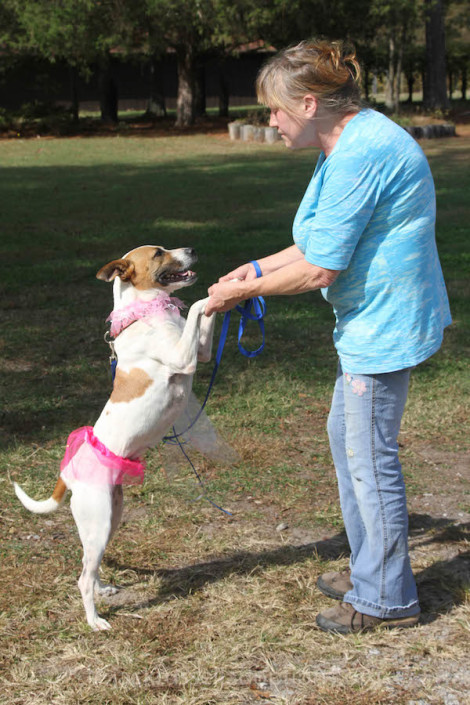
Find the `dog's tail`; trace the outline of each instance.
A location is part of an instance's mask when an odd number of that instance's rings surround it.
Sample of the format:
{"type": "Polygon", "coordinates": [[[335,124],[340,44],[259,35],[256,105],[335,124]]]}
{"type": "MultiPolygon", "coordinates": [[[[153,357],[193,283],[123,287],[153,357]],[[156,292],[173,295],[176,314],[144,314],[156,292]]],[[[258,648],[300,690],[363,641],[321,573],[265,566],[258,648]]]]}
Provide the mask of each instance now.
{"type": "Polygon", "coordinates": [[[60,507],[64,500],[67,488],[65,483],[60,475],[51,497],[49,499],[42,501],[36,501],[29,497],[16,482],[13,483],[16,495],[21,502],[29,511],[40,514],[53,512],[60,507]]]}

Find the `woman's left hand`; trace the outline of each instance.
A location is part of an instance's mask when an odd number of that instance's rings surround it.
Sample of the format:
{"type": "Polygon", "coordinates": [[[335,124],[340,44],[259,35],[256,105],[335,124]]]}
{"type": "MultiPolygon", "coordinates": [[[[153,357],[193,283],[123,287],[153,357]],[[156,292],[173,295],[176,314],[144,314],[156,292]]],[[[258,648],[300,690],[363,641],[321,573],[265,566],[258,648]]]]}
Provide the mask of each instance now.
{"type": "Polygon", "coordinates": [[[245,300],[241,288],[241,283],[237,281],[231,281],[229,282],[220,282],[213,285],[208,289],[208,291],[210,298],[205,309],[205,315],[208,316],[215,312],[225,312],[234,308],[240,301],[245,300]]]}

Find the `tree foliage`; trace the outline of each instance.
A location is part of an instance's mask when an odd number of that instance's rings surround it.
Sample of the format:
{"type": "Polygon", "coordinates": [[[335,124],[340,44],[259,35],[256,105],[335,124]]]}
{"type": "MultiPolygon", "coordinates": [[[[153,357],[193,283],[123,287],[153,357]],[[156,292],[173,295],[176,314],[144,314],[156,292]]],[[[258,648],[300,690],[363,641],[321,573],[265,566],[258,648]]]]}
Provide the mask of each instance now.
{"type": "Polygon", "coordinates": [[[104,95],[109,96],[102,110],[112,118],[117,116],[117,98],[113,86],[110,58],[111,52],[133,53],[154,61],[170,52],[176,56],[178,71],[177,124],[186,125],[193,123],[198,107],[202,110],[201,68],[208,57],[218,57],[221,67],[224,57],[238,51],[241,45],[257,40],[278,49],[312,36],[351,40],[355,43],[364,67],[366,95],[371,74],[385,76],[387,105],[394,110],[399,109],[400,79],[405,73],[410,93],[417,74],[426,74],[426,100],[431,107],[443,107],[442,90],[445,79],[443,28],[448,31],[448,63],[453,75],[461,78],[462,91],[466,91],[466,79],[469,62],[468,37],[464,34],[470,11],[467,0],[354,0],[272,0],[171,0],[3,0],[0,4],[0,44],[3,50],[0,66],[6,70],[11,59],[25,53],[41,56],[52,62],[59,60],[67,63],[75,71],[87,76],[98,68],[104,95]],[[426,38],[428,47],[426,64],[424,51],[426,38]],[[440,60],[438,80],[435,69],[440,60]],[[434,99],[440,90],[440,103],[434,99]],[[441,40],[435,44],[440,31],[441,40]]]}

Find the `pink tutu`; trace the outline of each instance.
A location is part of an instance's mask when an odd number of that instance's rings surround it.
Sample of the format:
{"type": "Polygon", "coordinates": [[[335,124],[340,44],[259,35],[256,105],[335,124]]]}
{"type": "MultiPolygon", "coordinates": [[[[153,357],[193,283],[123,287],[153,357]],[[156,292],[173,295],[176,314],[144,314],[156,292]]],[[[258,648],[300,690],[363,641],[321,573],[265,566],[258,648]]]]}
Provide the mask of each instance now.
{"type": "Polygon", "coordinates": [[[143,484],[145,465],[140,459],[133,460],[117,456],[96,438],[93,433],[93,427],[80,427],[70,434],[67,443],[65,454],[60,467],[62,477],[66,480],[77,480],[91,484],[110,485],[122,485],[143,484]]]}

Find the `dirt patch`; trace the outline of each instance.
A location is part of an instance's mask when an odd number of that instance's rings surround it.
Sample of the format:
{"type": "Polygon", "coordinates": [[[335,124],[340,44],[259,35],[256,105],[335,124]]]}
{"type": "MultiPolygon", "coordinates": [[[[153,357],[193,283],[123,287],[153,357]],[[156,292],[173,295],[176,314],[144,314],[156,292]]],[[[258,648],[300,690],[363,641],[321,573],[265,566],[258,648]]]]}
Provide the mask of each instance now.
{"type": "Polygon", "coordinates": [[[116,124],[102,122],[98,119],[88,118],[81,118],[78,123],[68,122],[58,127],[43,122],[39,124],[33,121],[29,123],[24,122],[19,130],[11,129],[0,132],[0,140],[37,138],[39,134],[44,139],[53,139],[59,137],[75,138],[100,137],[150,137],[148,138],[195,135],[203,134],[210,135],[227,135],[228,140],[227,124],[230,119],[213,116],[200,118],[191,126],[183,128],[176,127],[174,118],[164,118],[152,120],[146,118],[130,120],[123,119],[116,124]]]}
{"type": "Polygon", "coordinates": [[[470,522],[470,450],[451,451],[439,449],[428,445],[416,445],[411,448],[413,453],[421,460],[427,470],[423,475],[425,476],[425,491],[410,495],[408,502],[410,512],[419,512],[446,519],[451,519],[458,523],[470,522]]]}

